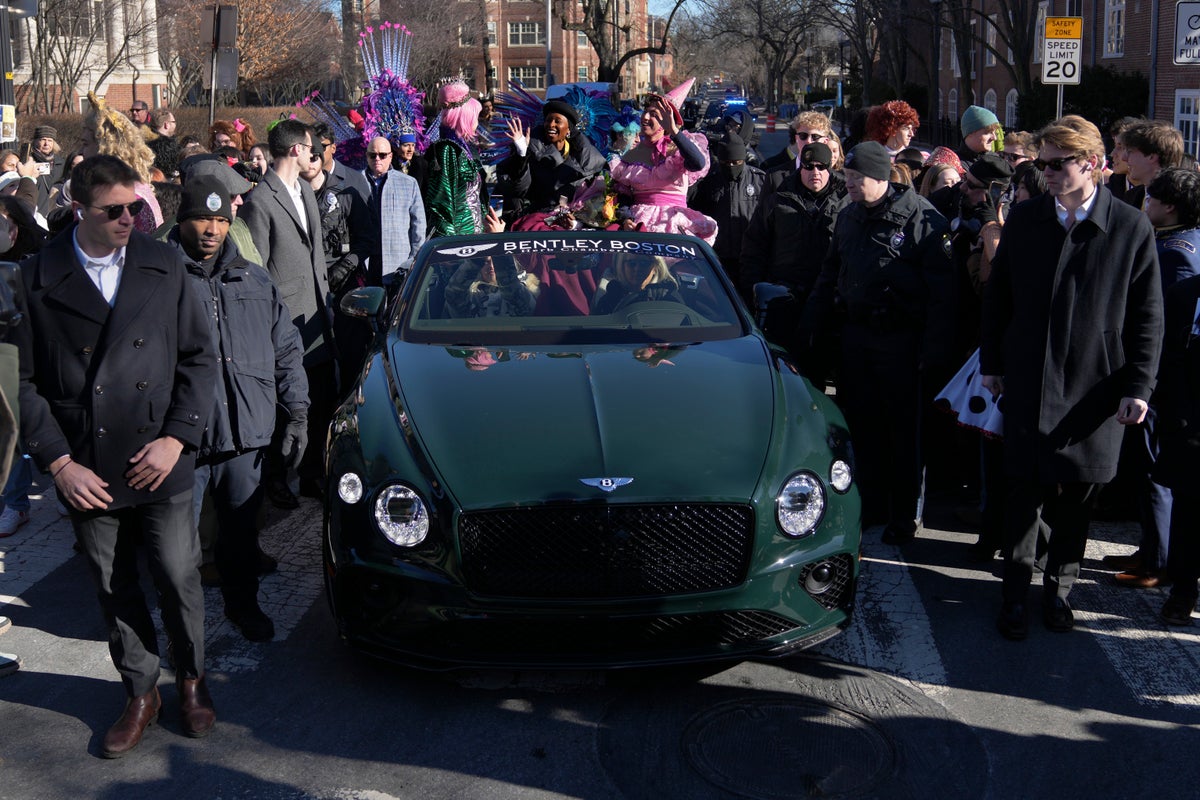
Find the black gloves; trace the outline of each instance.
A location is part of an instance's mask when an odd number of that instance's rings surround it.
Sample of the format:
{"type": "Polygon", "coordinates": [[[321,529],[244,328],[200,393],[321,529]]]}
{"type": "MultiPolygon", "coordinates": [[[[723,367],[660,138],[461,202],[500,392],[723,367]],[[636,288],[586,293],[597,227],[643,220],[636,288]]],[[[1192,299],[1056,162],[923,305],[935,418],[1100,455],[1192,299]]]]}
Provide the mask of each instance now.
{"type": "Polygon", "coordinates": [[[308,443],[307,420],[307,410],[298,410],[293,412],[282,437],[280,450],[285,466],[288,470],[297,468],[301,461],[308,443]]]}

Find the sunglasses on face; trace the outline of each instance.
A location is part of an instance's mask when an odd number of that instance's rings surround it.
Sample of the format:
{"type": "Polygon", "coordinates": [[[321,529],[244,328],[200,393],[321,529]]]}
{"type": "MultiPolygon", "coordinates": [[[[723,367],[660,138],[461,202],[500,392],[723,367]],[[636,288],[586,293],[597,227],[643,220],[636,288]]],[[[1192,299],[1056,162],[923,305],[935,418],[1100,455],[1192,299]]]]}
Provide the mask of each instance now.
{"type": "Polygon", "coordinates": [[[393,155],[389,152],[368,152],[366,156],[370,159],[384,159],[393,155]]]}
{"type": "Polygon", "coordinates": [[[820,133],[812,133],[800,131],[801,132],[794,132],[793,136],[796,140],[805,142],[809,141],[818,142],[822,141],[828,138],[828,136],[820,133]]]}
{"type": "Polygon", "coordinates": [[[103,211],[110,221],[115,221],[121,218],[126,209],[132,217],[135,217],[142,211],[146,204],[144,200],[139,199],[127,204],[115,204],[104,206],[92,206],[92,208],[103,211]]]}
{"type": "Polygon", "coordinates": [[[808,171],[827,171],[830,166],[815,162],[810,164],[802,164],[800,169],[808,171]]]}
{"type": "Polygon", "coordinates": [[[1002,152],[1000,155],[1005,159],[1011,163],[1017,163],[1017,162],[1028,158],[1029,157],[1022,154],[1006,152],[1002,152]]]}
{"type": "Polygon", "coordinates": [[[1070,163],[1078,159],[1077,155],[1066,157],[1056,158],[1048,160],[1038,159],[1034,161],[1035,167],[1040,171],[1050,170],[1056,172],[1063,170],[1066,164],[1070,163]]]}

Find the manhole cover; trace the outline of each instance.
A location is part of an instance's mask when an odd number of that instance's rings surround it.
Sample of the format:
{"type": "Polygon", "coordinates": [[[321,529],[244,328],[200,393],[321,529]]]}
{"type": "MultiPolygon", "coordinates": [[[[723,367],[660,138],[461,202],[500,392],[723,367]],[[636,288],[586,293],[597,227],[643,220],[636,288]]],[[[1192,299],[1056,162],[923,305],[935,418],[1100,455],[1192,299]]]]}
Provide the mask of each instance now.
{"type": "Polygon", "coordinates": [[[852,796],[869,791],[879,780],[893,772],[896,758],[890,739],[867,718],[846,709],[807,700],[765,699],[758,701],[729,701],[695,716],[688,724],[682,738],[685,754],[692,767],[711,784],[741,796],[769,800],[799,798],[852,796]]]}

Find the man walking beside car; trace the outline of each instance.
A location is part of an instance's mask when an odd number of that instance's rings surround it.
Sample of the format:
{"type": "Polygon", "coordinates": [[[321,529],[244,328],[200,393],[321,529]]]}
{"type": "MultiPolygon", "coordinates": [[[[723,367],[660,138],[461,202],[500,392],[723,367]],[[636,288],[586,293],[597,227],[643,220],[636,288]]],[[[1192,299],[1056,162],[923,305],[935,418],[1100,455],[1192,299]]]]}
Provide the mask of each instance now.
{"type": "Polygon", "coordinates": [[[208,489],[218,518],[216,557],[226,615],[249,641],[268,641],[274,637],[274,625],[258,604],[258,512],[262,503],[261,473],[265,448],[271,440],[279,407],[287,419],[281,448],[285,467],[297,466],[307,444],[308,383],[302,366],[302,349],[299,334],[278,291],[263,268],[242,258],[233,240],[226,238],[233,218],[230,194],[219,178],[206,176],[189,180],[182,193],[178,221],[167,240],[184,254],[190,285],[205,308],[214,349],[222,355],[217,365],[221,376],[210,396],[211,414],[199,448],[195,487],[197,498],[208,489]]]}
{"type": "Polygon", "coordinates": [[[1006,507],[1002,607],[996,626],[1006,639],[1024,639],[1028,632],[1027,598],[1042,522],[1050,528],[1041,607],[1044,626],[1055,633],[1072,630],[1075,621],[1067,597],[1078,574],[1087,539],[1090,516],[1100,486],[1114,478],[1124,426],[1140,424],[1146,414],[1162,342],[1163,304],[1153,231],[1145,215],[1115,199],[1099,182],[1106,149],[1096,126],[1081,120],[1066,124],[1053,123],[1040,133],[1038,167],[1046,172],[1047,195],[1015,206],[1006,222],[984,293],[980,362],[983,385],[995,395],[1003,394],[1005,468],[1010,482],[1006,507]]]}
{"type": "MultiPolygon", "coordinates": [[[[300,333],[304,349],[303,360],[309,386],[309,439],[313,444],[299,468],[301,493],[313,497],[324,496],[323,434],[336,401],[335,355],[327,303],[329,291],[320,217],[313,191],[300,177],[302,159],[305,165],[320,157],[315,155],[309,126],[296,120],[283,120],[270,130],[268,142],[273,165],[261,182],[248,194],[240,213],[250,230],[265,267],[279,290],[300,333]]],[[[267,496],[278,507],[297,508],[298,502],[288,485],[281,457],[275,445],[266,469],[267,496]]]]}
{"type": "Polygon", "coordinates": [[[187,285],[181,260],[172,249],[133,231],[133,220],[143,204],[134,191],[138,173],[113,156],[97,156],[80,163],[72,173],[73,214],[78,222],[21,266],[28,323],[15,329],[20,351],[21,426],[24,449],[52,479],[69,510],[76,537],[98,587],[98,596],[109,630],[110,653],[129,697],[123,714],[103,738],[101,753],[115,759],[137,747],[145,729],[160,715],[159,656],[155,627],[138,580],[136,536],[142,537],[158,595],[163,622],[172,645],[184,733],[195,738],[209,734],[216,718],[204,679],[203,597],[198,570],[201,549],[192,517],[194,457],[205,423],[216,373],[203,310],[187,285]]]}

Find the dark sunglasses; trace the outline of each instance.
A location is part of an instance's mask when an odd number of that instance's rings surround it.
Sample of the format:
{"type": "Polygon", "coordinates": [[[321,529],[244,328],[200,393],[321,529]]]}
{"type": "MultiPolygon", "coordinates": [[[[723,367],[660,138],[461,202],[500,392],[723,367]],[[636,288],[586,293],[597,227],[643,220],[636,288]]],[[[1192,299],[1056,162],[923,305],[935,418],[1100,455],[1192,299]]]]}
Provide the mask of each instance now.
{"type": "Polygon", "coordinates": [[[1077,160],[1079,156],[1070,156],[1068,157],[1056,158],[1049,160],[1037,159],[1033,162],[1036,168],[1040,171],[1044,171],[1047,169],[1057,172],[1063,170],[1066,164],[1070,163],[1077,160]]]}
{"type": "Polygon", "coordinates": [[[132,217],[135,217],[142,211],[146,204],[145,200],[139,199],[127,204],[116,204],[105,206],[90,206],[93,208],[103,211],[110,221],[115,221],[121,218],[126,209],[132,217]]]}
{"type": "Polygon", "coordinates": [[[815,171],[827,171],[830,167],[824,164],[813,162],[815,163],[808,164],[802,163],[801,168],[802,170],[815,171]]]}
{"type": "Polygon", "coordinates": [[[148,109],[146,108],[132,108],[129,113],[144,113],[148,111],[148,109]]]}
{"type": "Polygon", "coordinates": [[[1003,158],[1011,163],[1016,163],[1021,160],[1030,158],[1028,156],[1016,153],[1002,152],[1000,154],[1003,158]]]}
{"type": "Polygon", "coordinates": [[[366,156],[370,159],[383,159],[388,157],[393,154],[389,152],[368,152],[366,156]]]}
{"type": "Polygon", "coordinates": [[[793,132],[793,138],[799,141],[809,141],[810,139],[815,142],[819,142],[828,138],[827,135],[818,133],[798,132],[793,132]]]}

